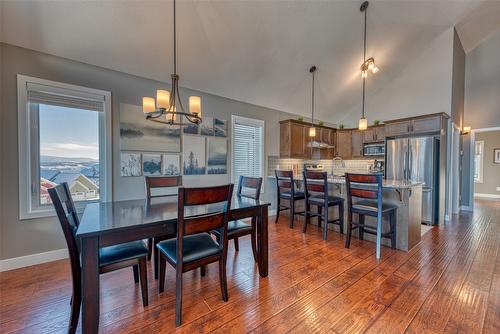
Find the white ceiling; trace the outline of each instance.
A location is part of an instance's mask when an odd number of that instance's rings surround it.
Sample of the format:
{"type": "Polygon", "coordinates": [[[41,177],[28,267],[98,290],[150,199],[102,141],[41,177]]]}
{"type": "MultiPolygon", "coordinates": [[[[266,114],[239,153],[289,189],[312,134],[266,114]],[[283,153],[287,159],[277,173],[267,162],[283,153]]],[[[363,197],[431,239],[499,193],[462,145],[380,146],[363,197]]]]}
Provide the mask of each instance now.
{"type": "MultiPolygon", "coordinates": [[[[346,110],[359,103],[360,91],[359,66],[362,60],[362,27],[363,17],[359,10],[360,1],[239,1],[221,0],[207,1],[179,0],[177,5],[178,33],[178,68],[182,86],[242,101],[303,115],[310,115],[310,65],[317,64],[317,113],[319,118],[333,123],[344,118],[346,110]]],[[[168,0],[158,1],[122,1],[118,0],[98,1],[0,1],[2,8],[2,40],[8,43],[148,78],[169,82],[172,69],[172,2],[168,0]]],[[[413,55],[417,54],[439,34],[465,18],[479,6],[480,1],[377,1],[370,1],[368,16],[368,56],[373,56],[381,70],[377,75],[377,86],[392,81],[413,55]]]]}

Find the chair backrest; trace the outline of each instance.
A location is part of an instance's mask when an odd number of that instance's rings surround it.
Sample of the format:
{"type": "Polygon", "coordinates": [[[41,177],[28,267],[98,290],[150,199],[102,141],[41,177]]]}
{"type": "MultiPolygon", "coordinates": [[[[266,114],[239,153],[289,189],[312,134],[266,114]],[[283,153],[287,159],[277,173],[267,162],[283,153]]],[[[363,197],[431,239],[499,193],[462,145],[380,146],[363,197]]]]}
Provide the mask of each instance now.
{"type": "Polygon", "coordinates": [[[348,207],[350,212],[353,204],[353,200],[364,199],[376,200],[378,205],[378,212],[381,213],[382,211],[382,185],[383,175],[382,173],[370,174],[359,174],[345,173],[346,180],[347,196],[348,207]]]}
{"type": "Polygon", "coordinates": [[[278,197],[282,191],[290,190],[292,194],[292,196],[295,191],[295,186],[293,176],[293,171],[289,170],[275,170],[276,179],[277,183],[277,189],[278,197]]]}
{"type": "Polygon", "coordinates": [[[178,197],[177,246],[177,264],[182,264],[182,251],[183,237],[189,235],[219,230],[221,237],[220,248],[227,252],[227,233],[228,213],[230,209],[233,189],[233,184],[219,186],[198,188],[179,188],[178,197]],[[186,208],[195,206],[201,209],[201,213],[185,216],[186,208]],[[209,204],[215,204],[217,209],[206,211],[209,204]]]}
{"type": "Polygon", "coordinates": [[[75,236],[77,230],[79,225],[79,219],[67,183],[62,183],[52,188],[48,189],[49,194],[56,211],[58,219],[62,228],[68,248],[73,279],[73,282],[80,280],[80,261],[79,248],[75,236]]]}
{"type": "Polygon", "coordinates": [[[251,198],[259,201],[262,182],[262,178],[258,177],[254,177],[240,176],[238,186],[237,192],[237,196],[251,198]]]}
{"type": "Polygon", "coordinates": [[[171,188],[178,187],[182,186],[182,176],[165,176],[159,177],[145,176],[146,191],[147,199],[155,198],[157,197],[176,196],[178,193],[161,194],[157,195],[152,193],[152,189],[156,189],[171,188]]]}
{"type": "Polygon", "coordinates": [[[306,198],[312,195],[319,194],[327,196],[328,194],[328,184],[327,173],[318,171],[303,171],[303,178],[306,198]]]}

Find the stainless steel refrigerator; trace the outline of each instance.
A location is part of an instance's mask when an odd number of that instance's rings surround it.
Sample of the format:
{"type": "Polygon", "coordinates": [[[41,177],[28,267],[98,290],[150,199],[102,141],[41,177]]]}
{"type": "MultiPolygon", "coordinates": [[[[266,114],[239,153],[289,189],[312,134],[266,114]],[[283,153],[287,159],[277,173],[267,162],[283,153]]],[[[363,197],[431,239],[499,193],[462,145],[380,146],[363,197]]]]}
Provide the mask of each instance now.
{"type": "Polygon", "coordinates": [[[385,173],[386,179],[392,179],[422,182],[422,222],[426,224],[437,224],[438,204],[437,198],[439,177],[438,179],[439,153],[439,137],[433,136],[426,136],[424,137],[417,137],[389,139],[386,141],[385,160],[385,173]]]}

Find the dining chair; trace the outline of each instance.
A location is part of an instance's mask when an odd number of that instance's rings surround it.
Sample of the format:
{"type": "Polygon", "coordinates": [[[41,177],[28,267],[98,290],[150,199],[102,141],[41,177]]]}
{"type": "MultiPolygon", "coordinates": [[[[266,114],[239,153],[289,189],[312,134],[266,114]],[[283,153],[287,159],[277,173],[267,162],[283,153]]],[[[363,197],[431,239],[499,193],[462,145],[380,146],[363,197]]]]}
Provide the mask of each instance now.
{"type": "Polygon", "coordinates": [[[303,177],[305,193],[306,207],[305,213],[306,217],[303,227],[303,232],[305,233],[311,217],[318,217],[318,226],[321,227],[321,222],[323,222],[323,240],[327,240],[328,224],[332,224],[339,225],[340,233],[343,233],[344,217],[344,199],[336,196],[329,195],[328,181],[326,172],[312,171],[303,171],[303,177]],[[330,220],[329,215],[329,207],[338,207],[338,218],[330,220]],[[317,207],[317,213],[311,210],[312,205],[313,206],[317,207]]]}
{"type": "Polygon", "coordinates": [[[295,211],[295,203],[296,201],[305,199],[305,195],[303,192],[295,190],[295,184],[292,171],[279,170],[275,170],[275,173],[277,185],[277,208],[275,224],[279,219],[280,212],[286,210],[290,210],[289,223],[289,227],[293,229],[294,219],[295,215],[303,215],[305,211],[301,211],[299,212],[295,211]],[[281,202],[282,199],[289,203],[289,205],[283,205],[281,202]]]}
{"type": "MultiPolygon", "coordinates": [[[[251,235],[251,246],[255,262],[257,262],[256,241],[256,221],[253,217],[250,224],[246,223],[241,220],[237,220],[228,222],[227,235],[229,240],[234,240],[235,250],[239,252],[239,243],[238,238],[248,235],[251,235]]],[[[237,191],[237,196],[240,198],[247,198],[259,200],[262,183],[262,178],[258,177],[254,177],[240,176],[239,179],[237,191]]],[[[220,239],[220,235],[219,231],[215,230],[213,232],[216,236],[218,241],[220,239]]]]}
{"type": "Polygon", "coordinates": [[[226,266],[228,242],[227,235],[228,213],[231,206],[231,200],[233,188],[233,184],[220,186],[200,188],[179,188],[178,195],[178,205],[177,234],[176,238],[159,242],[156,246],[160,255],[159,260],[160,264],[159,293],[164,291],[166,268],[167,262],[175,268],[176,272],[176,326],[181,326],[182,308],[182,296],[183,282],[182,273],[200,268],[203,277],[206,265],[215,262],[219,262],[219,278],[223,301],[228,301],[226,266]],[[218,229],[221,236],[219,244],[214,240],[208,232],[218,229]]]}
{"type": "MultiPolygon", "coordinates": [[[[177,188],[182,186],[182,176],[160,176],[162,177],[145,176],[146,194],[148,202],[150,202],[156,198],[161,198],[177,196],[177,188]]],[[[154,275],[155,279],[158,279],[158,270],[159,266],[158,255],[158,251],[156,247],[156,244],[161,241],[167,239],[167,237],[158,236],[160,237],[150,238],[148,240],[148,260],[151,260],[152,255],[154,252],[154,275]]]]}
{"type": "MultiPolygon", "coordinates": [[[[82,299],[81,288],[81,275],[80,252],[79,244],[75,238],[75,234],[79,225],[79,219],[67,183],[62,183],[48,190],[49,194],[56,211],[57,216],[63,231],[69,252],[70,263],[72,275],[72,284],[73,288],[71,302],[71,312],[68,333],[75,333],[77,328],[82,299]]],[[[126,243],[107,247],[100,248],[99,253],[99,273],[101,274],[129,267],[133,268],[134,280],[137,284],[140,278],[143,306],[148,306],[147,269],[146,261],[148,250],[142,241],[134,241],[126,243]]]]}
{"type": "Polygon", "coordinates": [[[371,234],[376,235],[376,258],[380,259],[381,237],[390,238],[391,242],[391,248],[395,249],[396,245],[396,214],[397,206],[383,202],[382,191],[382,184],[383,174],[379,173],[375,174],[358,174],[346,173],[346,181],[348,209],[347,235],[344,247],[349,248],[352,232],[357,227],[359,239],[363,241],[363,236],[364,232],[371,234]],[[377,222],[375,227],[365,224],[365,216],[375,217],[377,222]],[[389,232],[382,234],[382,223],[385,216],[389,221],[389,232]],[[353,214],[358,214],[358,222],[352,221],[353,214]]]}

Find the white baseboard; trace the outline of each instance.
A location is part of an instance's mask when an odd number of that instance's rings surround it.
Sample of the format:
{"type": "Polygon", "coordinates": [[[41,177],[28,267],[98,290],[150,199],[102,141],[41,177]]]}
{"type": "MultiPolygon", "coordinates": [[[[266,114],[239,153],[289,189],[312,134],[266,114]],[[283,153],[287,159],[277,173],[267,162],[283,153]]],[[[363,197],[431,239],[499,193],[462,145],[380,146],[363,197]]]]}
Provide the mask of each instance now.
{"type": "Polygon", "coordinates": [[[271,209],[273,210],[268,210],[268,216],[275,216],[277,211],[276,209],[271,209]]]}
{"type": "Polygon", "coordinates": [[[485,198],[487,198],[500,199],[500,195],[494,194],[477,193],[474,193],[474,197],[485,198]]]}
{"type": "Polygon", "coordinates": [[[68,258],[68,252],[66,248],[60,249],[51,251],[13,258],[2,260],[0,262],[0,272],[11,270],[34,265],[53,261],[68,258]]]}
{"type": "Polygon", "coordinates": [[[462,205],[464,206],[460,206],[460,210],[463,211],[473,211],[473,210],[472,206],[466,206],[462,205]]]}

